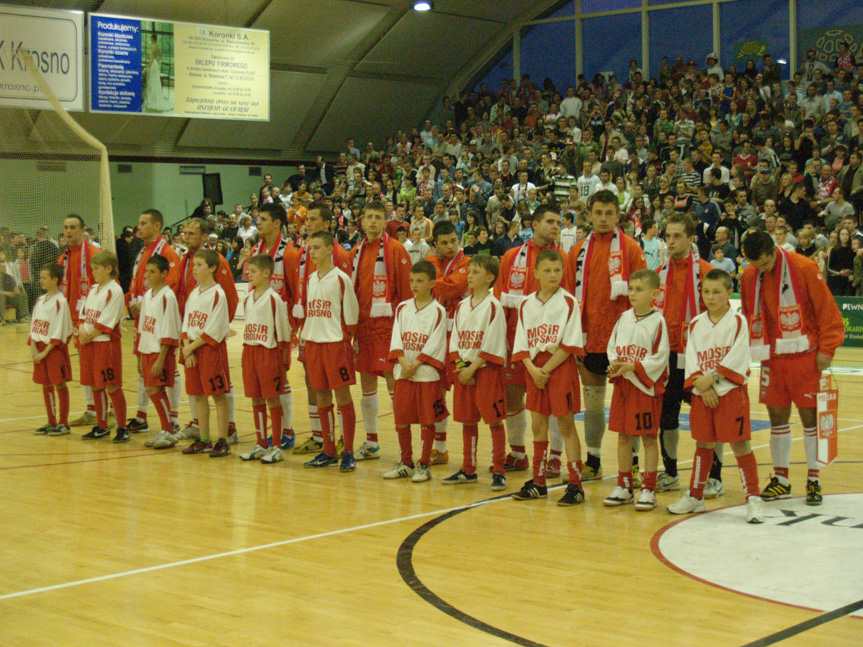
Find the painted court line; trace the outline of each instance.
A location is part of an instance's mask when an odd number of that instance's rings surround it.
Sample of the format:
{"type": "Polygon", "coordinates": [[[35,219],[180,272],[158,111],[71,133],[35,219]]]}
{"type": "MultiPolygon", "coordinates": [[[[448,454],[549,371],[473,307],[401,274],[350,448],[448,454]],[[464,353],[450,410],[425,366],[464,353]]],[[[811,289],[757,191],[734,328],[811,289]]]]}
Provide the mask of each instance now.
{"type": "Polygon", "coordinates": [[[0,601],[28,596],[35,594],[75,587],[86,584],[105,581],[203,562],[221,558],[234,556],[307,541],[335,536],[432,516],[437,516],[451,512],[465,510],[508,499],[502,498],[482,501],[441,510],[437,510],[383,521],[284,540],[263,545],[255,546],[169,563],[100,576],[0,595],[0,601]]]}

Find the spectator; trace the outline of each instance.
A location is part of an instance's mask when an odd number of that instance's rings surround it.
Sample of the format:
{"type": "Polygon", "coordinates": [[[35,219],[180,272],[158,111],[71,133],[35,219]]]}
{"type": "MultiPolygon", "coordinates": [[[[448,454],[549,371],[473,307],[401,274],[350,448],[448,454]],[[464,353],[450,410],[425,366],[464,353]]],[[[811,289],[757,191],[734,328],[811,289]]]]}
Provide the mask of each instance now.
{"type": "Polygon", "coordinates": [[[827,284],[834,296],[853,296],[854,290],[852,286],[855,254],[851,246],[851,236],[848,230],[844,228],[840,228],[837,233],[836,240],[829,249],[827,260],[827,284]]]}

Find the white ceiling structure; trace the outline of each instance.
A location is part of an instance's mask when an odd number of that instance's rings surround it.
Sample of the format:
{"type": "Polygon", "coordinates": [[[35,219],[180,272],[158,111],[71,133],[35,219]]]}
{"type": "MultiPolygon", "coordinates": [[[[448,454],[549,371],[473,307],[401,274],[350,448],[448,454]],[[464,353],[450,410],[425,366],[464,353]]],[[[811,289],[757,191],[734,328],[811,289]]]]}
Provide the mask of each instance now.
{"type": "Polygon", "coordinates": [[[400,129],[411,129],[419,123],[456,79],[470,78],[506,43],[516,25],[548,10],[559,0],[436,0],[432,12],[420,13],[412,10],[413,0],[54,0],[0,0],[9,4],[127,15],[136,17],[245,27],[270,31],[271,63],[270,122],[256,122],[75,113],[74,118],[107,146],[111,156],[193,157],[231,159],[304,160],[341,149],[346,136],[378,144],[400,129]]]}

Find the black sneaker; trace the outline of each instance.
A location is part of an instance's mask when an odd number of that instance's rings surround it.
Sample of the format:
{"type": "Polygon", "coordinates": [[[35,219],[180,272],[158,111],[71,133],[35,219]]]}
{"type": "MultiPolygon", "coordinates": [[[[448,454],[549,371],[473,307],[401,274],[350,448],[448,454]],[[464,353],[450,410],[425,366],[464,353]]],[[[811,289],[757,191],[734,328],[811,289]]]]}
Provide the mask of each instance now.
{"type": "Polygon", "coordinates": [[[98,426],[94,426],[89,433],[83,435],[81,438],[86,440],[93,439],[100,439],[106,437],[110,435],[110,430],[102,428],[98,426]]]}
{"type": "Polygon", "coordinates": [[[491,490],[496,491],[506,490],[507,484],[506,477],[502,474],[494,473],[492,479],[491,490]]]}
{"type": "Polygon", "coordinates": [[[458,472],[442,480],[442,484],[465,484],[476,483],[478,479],[477,474],[468,474],[462,470],[459,470],[458,472]]]}
{"type": "Polygon", "coordinates": [[[761,495],[762,500],[766,502],[789,498],[791,497],[791,484],[783,485],[776,476],[772,476],[768,485],[762,490],[761,495]]]}
{"type": "Polygon", "coordinates": [[[117,443],[122,443],[130,441],[131,436],[130,432],[126,429],[122,428],[117,428],[116,433],[112,441],[112,442],[117,443]]]}
{"type": "Polygon", "coordinates": [[[821,505],[823,501],[820,483],[816,480],[807,480],[806,493],[806,504],[812,506],[821,505]]]}
{"type": "Polygon", "coordinates": [[[519,492],[513,494],[512,498],[516,500],[527,500],[545,498],[547,497],[547,488],[548,487],[536,484],[532,479],[525,482],[523,486],[519,492]]]}
{"type": "Polygon", "coordinates": [[[140,433],[145,432],[149,430],[148,422],[146,420],[140,421],[136,418],[130,418],[127,423],[126,430],[131,433],[140,433]]]}
{"type": "Polygon", "coordinates": [[[557,503],[558,506],[572,506],[584,502],[585,497],[583,489],[577,485],[572,483],[568,483],[564,495],[557,503]]]}

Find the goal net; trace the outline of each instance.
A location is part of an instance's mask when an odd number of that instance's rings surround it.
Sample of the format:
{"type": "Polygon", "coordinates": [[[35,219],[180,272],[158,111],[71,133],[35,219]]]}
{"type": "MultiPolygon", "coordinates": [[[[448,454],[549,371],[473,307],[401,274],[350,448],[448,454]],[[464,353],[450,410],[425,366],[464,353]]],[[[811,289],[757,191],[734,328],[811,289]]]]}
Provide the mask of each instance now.
{"type": "Polygon", "coordinates": [[[0,108],[0,226],[9,229],[10,246],[18,248],[23,233],[29,243],[46,227],[49,238],[64,246],[61,233],[64,218],[70,214],[79,214],[92,232],[89,236],[104,249],[114,251],[115,242],[107,148],[77,123],[58,101],[27,52],[16,54],[31,75],[43,98],[50,103],[53,109],[0,108]]]}

